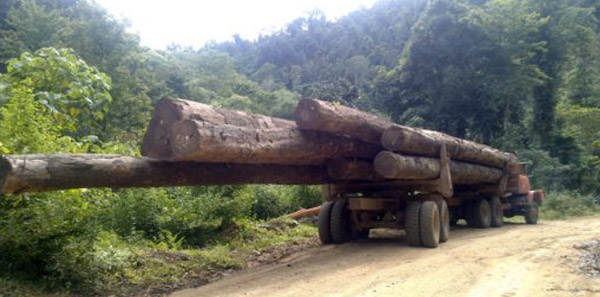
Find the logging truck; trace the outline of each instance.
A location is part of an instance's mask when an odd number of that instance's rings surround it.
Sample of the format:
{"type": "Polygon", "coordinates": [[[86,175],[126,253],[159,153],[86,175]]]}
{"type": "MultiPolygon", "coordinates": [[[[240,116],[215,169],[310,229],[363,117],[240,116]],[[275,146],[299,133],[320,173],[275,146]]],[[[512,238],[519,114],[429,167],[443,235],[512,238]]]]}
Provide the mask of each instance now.
{"type": "Polygon", "coordinates": [[[341,243],[368,235],[371,228],[404,229],[409,245],[431,247],[448,240],[451,225],[462,219],[470,226],[481,228],[501,227],[503,217],[522,215],[529,224],[537,223],[538,209],[544,198],[543,191],[531,191],[528,178],[516,155],[439,132],[399,125],[364,112],[334,103],[311,99],[300,100],[295,112],[295,121],[225,109],[183,99],[165,98],[158,102],[141,146],[142,157],[85,154],[55,155],[16,155],[0,156],[0,194],[96,187],[150,187],[248,184],[277,184],[322,185],[326,203],[320,208],[318,229],[321,243],[341,243]]]}
{"type": "Polygon", "coordinates": [[[324,203],[319,214],[319,238],[323,244],[340,243],[367,236],[372,228],[404,229],[408,243],[412,246],[436,247],[449,239],[450,227],[462,219],[471,227],[483,228],[503,226],[503,217],[523,215],[527,224],[537,224],[539,207],[545,198],[541,190],[532,191],[526,171],[515,155],[497,150],[487,146],[457,138],[438,132],[392,124],[365,113],[341,106],[314,100],[305,100],[300,102],[296,112],[296,121],[300,127],[352,136],[370,143],[380,143],[384,150],[380,151],[371,163],[360,164],[359,160],[333,161],[328,164],[329,175],[339,179],[368,181],[323,186],[324,203]]]}

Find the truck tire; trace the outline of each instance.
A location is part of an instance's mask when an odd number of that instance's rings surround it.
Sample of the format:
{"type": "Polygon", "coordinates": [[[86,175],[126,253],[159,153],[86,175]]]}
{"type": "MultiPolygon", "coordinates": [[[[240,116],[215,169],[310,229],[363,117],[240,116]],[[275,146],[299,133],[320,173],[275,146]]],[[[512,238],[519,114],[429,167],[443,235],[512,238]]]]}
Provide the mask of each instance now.
{"type": "Polygon", "coordinates": [[[440,213],[438,209],[437,204],[433,201],[426,201],[422,203],[419,217],[420,233],[421,244],[425,247],[434,248],[439,245],[440,233],[440,213]]]}
{"type": "Polygon", "coordinates": [[[450,232],[450,215],[446,201],[443,199],[441,199],[437,201],[437,206],[439,211],[440,223],[440,231],[439,242],[442,243],[447,242],[449,238],[450,232]]]}
{"type": "Polygon", "coordinates": [[[479,199],[474,202],[473,206],[473,216],[476,228],[486,228],[490,227],[491,223],[491,208],[489,202],[485,199],[479,199]]]}
{"type": "Polygon", "coordinates": [[[421,202],[413,202],[409,204],[406,210],[405,219],[405,230],[407,241],[410,246],[420,246],[421,244],[419,222],[420,220],[421,202]]]}
{"type": "Polygon", "coordinates": [[[527,224],[537,224],[539,211],[537,203],[533,202],[531,206],[526,209],[525,214],[525,220],[527,224]]]}
{"type": "Polygon", "coordinates": [[[331,244],[332,240],[330,226],[330,218],[332,207],[334,203],[330,201],[326,202],[321,206],[318,217],[318,228],[319,238],[322,244],[331,244]]]}
{"type": "Polygon", "coordinates": [[[489,202],[490,203],[491,211],[491,226],[494,227],[502,227],[503,223],[503,220],[504,212],[502,203],[499,197],[492,197],[489,202]]]}
{"type": "Polygon", "coordinates": [[[338,201],[334,203],[331,211],[330,220],[330,229],[332,241],[335,244],[341,244],[345,242],[349,241],[351,233],[350,227],[351,225],[349,211],[347,208],[347,201],[338,201]]]}

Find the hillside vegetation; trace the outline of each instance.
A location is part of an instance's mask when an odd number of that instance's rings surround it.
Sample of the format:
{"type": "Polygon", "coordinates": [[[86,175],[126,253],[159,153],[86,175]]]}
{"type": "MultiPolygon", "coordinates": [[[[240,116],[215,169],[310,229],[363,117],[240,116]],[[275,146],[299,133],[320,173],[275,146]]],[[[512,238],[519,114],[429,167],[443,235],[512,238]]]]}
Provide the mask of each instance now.
{"type": "MultiPolygon", "coordinates": [[[[381,0],[371,8],[355,11],[335,22],[329,20],[317,10],[288,23],[281,31],[250,41],[234,35],[232,42],[210,43],[198,50],[174,45],[163,51],[142,47],[138,36],[127,32],[127,23],[114,17],[90,0],[0,0],[0,154],[67,152],[116,153],[139,156],[139,146],[154,103],[165,96],[175,96],[224,107],[289,118],[299,98],[314,97],[355,107],[407,125],[429,128],[517,153],[523,161],[533,163],[532,184],[549,192],[550,217],[588,213],[600,195],[600,1],[591,0],[381,0]]],[[[187,277],[202,275],[211,269],[241,267],[249,254],[273,244],[306,240],[315,234],[312,228],[266,230],[259,227],[260,221],[321,203],[319,188],[271,186],[267,185],[144,189],[88,189],[0,197],[0,295],[20,295],[51,291],[63,294],[101,294],[174,284],[187,277]]]]}

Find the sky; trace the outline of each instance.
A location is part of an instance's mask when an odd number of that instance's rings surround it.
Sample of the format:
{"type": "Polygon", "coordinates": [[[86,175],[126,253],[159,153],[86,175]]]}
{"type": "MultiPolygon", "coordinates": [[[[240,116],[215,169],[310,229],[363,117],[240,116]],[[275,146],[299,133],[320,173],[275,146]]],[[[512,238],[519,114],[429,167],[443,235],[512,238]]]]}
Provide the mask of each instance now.
{"type": "Polygon", "coordinates": [[[226,0],[170,0],[166,1],[148,0],[95,0],[118,18],[126,18],[131,24],[131,31],[140,35],[142,44],[156,49],[164,49],[169,45],[176,43],[185,46],[201,47],[207,42],[213,40],[218,42],[231,40],[233,35],[237,33],[246,39],[256,39],[261,32],[266,33],[282,28],[296,18],[316,9],[322,10],[330,21],[345,15],[352,11],[362,7],[370,8],[376,0],[226,0]]]}

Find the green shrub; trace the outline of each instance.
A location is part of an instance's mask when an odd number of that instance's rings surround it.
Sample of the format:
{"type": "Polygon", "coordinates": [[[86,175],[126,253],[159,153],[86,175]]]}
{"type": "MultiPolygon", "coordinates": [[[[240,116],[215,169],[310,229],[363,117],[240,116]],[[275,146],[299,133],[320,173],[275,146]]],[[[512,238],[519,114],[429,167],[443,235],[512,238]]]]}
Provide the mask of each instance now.
{"type": "Polygon", "coordinates": [[[576,217],[588,215],[591,215],[600,211],[600,207],[598,205],[595,197],[591,195],[585,195],[574,192],[548,192],[545,201],[543,202],[540,214],[544,219],[561,219],[571,217],[576,217]]]}
{"type": "Polygon", "coordinates": [[[275,186],[256,186],[254,187],[252,211],[254,216],[258,219],[267,219],[280,216],[288,212],[292,209],[291,200],[291,195],[289,187],[275,186]]]}
{"type": "Polygon", "coordinates": [[[294,186],[293,189],[293,205],[295,209],[304,208],[309,208],[321,205],[323,202],[323,200],[320,187],[316,186],[294,186]]]}
{"type": "Polygon", "coordinates": [[[268,185],[266,186],[254,186],[254,201],[252,207],[254,217],[258,219],[265,219],[274,218],[304,208],[308,208],[316,206],[322,203],[320,188],[313,186],[282,186],[268,185]]]}

